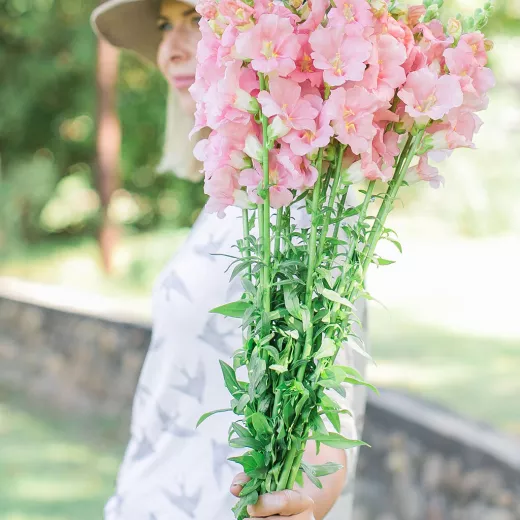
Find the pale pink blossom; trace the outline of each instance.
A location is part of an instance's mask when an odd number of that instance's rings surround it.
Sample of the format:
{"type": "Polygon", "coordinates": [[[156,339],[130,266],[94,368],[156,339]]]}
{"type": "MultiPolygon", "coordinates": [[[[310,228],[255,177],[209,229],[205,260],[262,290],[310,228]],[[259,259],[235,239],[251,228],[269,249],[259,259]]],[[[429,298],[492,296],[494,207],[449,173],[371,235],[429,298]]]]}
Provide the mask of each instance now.
{"type": "Polygon", "coordinates": [[[428,159],[426,155],[420,157],[419,163],[416,166],[409,168],[405,176],[405,180],[410,184],[412,184],[421,181],[429,182],[430,186],[436,189],[440,187],[444,183],[444,179],[441,175],[440,177],[438,168],[432,166],[428,164],[428,159]]]}
{"type": "Polygon", "coordinates": [[[295,155],[287,145],[280,147],[282,148],[278,151],[277,158],[278,162],[291,174],[292,178],[290,183],[290,187],[299,190],[311,188],[316,182],[318,174],[317,169],[312,165],[310,160],[307,157],[295,155]]]}
{"type": "Polygon", "coordinates": [[[307,12],[307,16],[305,20],[298,25],[298,32],[308,34],[313,32],[322,22],[325,16],[329,3],[327,0],[309,0],[304,4],[304,8],[307,12]]]}
{"type": "Polygon", "coordinates": [[[315,67],[324,71],[324,81],[332,86],[342,85],[346,80],[359,81],[363,78],[366,67],[365,62],[370,57],[371,49],[371,43],[363,37],[359,30],[353,25],[343,27],[325,27],[319,26],[309,39],[313,51],[311,55],[314,61],[315,67]]]}
{"type": "Polygon", "coordinates": [[[313,61],[311,57],[312,49],[308,39],[308,34],[298,34],[298,39],[300,43],[300,49],[296,61],[296,69],[291,73],[290,77],[295,81],[302,83],[308,80],[312,86],[319,87],[323,84],[323,72],[315,68],[313,61]]]}
{"type": "Polygon", "coordinates": [[[220,12],[229,22],[240,30],[245,30],[253,26],[254,22],[253,18],[254,10],[251,6],[240,0],[220,0],[218,4],[218,9],[220,12]]]}
{"type": "Polygon", "coordinates": [[[381,102],[375,95],[370,93],[364,88],[356,85],[355,87],[348,89],[341,87],[334,90],[331,94],[329,100],[325,103],[324,112],[331,122],[338,140],[342,143],[350,146],[355,154],[360,154],[368,149],[372,140],[376,133],[376,129],[373,123],[374,114],[381,106],[381,102]]]}
{"type": "Polygon", "coordinates": [[[483,66],[487,65],[488,60],[488,56],[486,46],[486,40],[484,36],[481,32],[477,31],[477,32],[470,33],[462,35],[461,40],[469,45],[479,65],[483,66]]]}
{"type": "MultiPolygon", "coordinates": [[[[289,188],[292,184],[292,176],[282,164],[277,159],[274,153],[271,153],[269,157],[269,180],[270,186],[269,191],[270,205],[274,208],[278,208],[289,205],[293,199],[293,195],[289,188]]],[[[262,203],[263,199],[258,194],[258,190],[263,182],[264,175],[262,165],[258,162],[254,160],[254,167],[244,170],[240,173],[239,180],[241,185],[247,187],[248,192],[251,200],[256,203],[262,203]]]]}
{"type": "Polygon", "coordinates": [[[225,165],[205,176],[204,191],[210,198],[205,208],[210,212],[218,212],[221,217],[224,210],[229,206],[243,204],[244,199],[240,185],[238,181],[238,171],[230,166],[225,165]]]}
{"type": "Polygon", "coordinates": [[[272,77],[269,83],[269,92],[265,91],[261,91],[258,95],[258,101],[262,107],[262,111],[265,116],[270,117],[279,116],[283,122],[289,129],[314,131],[316,126],[315,120],[319,113],[319,109],[316,109],[308,100],[301,98],[301,88],[299,84],[291,80],[277,77],[272,77]]]}
{"type": "Polygon", "coordinates": [[[378,90],[378,96],[382,99],[389,100],[393,99],[396,89],[403,85],[406,80],[405,70],[402,66],[407,58],[406,50],[403,44],[395,38],[389,34],[382,34],[375,37],[372,49],[372,54],[368,62],[369,66],[360,84],[370,90],[378,90]]]}
{"type": "Polygon", "coordinates": [[[428,63],[430,64],[434,62],[442,62],[442,59],[444,51],[453,44],[454,38],[445,34],[443,24],[439,20],[435,19],[426,24],[419,24],[414,29],[414,33],[422,33],[422,38],[419,42],[419,45],[427,57],[428,63]]]}
{"type": "Polygon", "coordinates": [[[267,74],[275,71],[282,76],[286,76],[295,69],[295,61],[298,55],[300,45],[293,26],[289,20],[273,14],[263,14],[255,26],[250,30],[240,33],[235,42],[236,53],[240,58],[252,60],[251,65],[254,70],[267,74]]]}
{"type": "Polygon", "coordinates": [[[363,28],[372,26],[373,22],[373,16],[370,4],[367,0],[336,0],[335,3],[336,7],[331,9],[328,15],[330,25],[337,25],[342,26],[345,24],[357,24],[363,28]]]}
{"type": "Polygon", "coordinates": [[[409,74],[406,83],[398,93],[398,97],[406,104],[406,112],[415,119],[418,124],[426,124],[431,119],[435,120],[440,119],[452,109],[461,106],[463,101],[463,96],[459,81],[456,77],[447,75],[439,77],[429,69],[425,68],[409,74]]]}

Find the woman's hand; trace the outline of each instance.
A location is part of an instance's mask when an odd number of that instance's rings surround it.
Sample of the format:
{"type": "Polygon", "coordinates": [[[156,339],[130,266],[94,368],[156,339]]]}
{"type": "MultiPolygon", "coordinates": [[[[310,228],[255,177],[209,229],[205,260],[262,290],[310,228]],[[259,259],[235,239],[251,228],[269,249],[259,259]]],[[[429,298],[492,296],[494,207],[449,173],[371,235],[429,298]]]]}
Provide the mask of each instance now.
{"type": "MultiPolygon", "coordinates": [[[[258,502],[253,505],[249,505],[247,509],[250,516],[250,520],[282,520],[289,517],[292,520],[315,520],[314,513],[314,502],[312,498],[303,491],[293,490],[286,490],[284,491],[278,491],[266,494],[260,496],[258,502]]],[[[232,494],[238,497],[242,488],[250,478],[244,473],[239,473],[234,477],[230,490],[232,494]]]]}

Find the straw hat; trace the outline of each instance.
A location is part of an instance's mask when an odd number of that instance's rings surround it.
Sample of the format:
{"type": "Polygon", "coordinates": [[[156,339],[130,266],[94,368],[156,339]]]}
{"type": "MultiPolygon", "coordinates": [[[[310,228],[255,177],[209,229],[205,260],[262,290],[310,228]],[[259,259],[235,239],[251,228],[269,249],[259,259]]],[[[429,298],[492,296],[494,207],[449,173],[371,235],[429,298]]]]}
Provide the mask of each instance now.
{"type": "MultiPolygon", "coordinates": [[[[107,0],[92,11],[91,24],[96,34],[114,46],[132,51],[156,65],[157,52],[162,36],[157,26],[157,20],[159,12],[160,0],[107,0]]],[[[167,111],[165,138],[162,158],[157,168],[159,172],[173,171],[179,177],[194,181],[200,180],[202,176],[200,172],[202,165],[193,157],[193,149],[197,140],[190,141],[188,135],[193,126],[194,119],[193,114],[186,114],[180,106],[178,95],[174,88],[170,88],[167,111]]],[[[181,0],[186,4],[196,6],[196,0],[181,0]]]]}

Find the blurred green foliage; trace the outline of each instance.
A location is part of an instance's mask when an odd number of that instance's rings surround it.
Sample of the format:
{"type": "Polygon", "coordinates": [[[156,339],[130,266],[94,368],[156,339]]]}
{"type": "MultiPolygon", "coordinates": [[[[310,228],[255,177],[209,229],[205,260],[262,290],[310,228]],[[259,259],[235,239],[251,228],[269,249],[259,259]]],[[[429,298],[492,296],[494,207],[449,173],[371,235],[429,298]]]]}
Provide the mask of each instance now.
{"type": "MultiPolygon", "coordinates": [[[[12,250],[56,234],[70,235],[95,234],[99,212],[99,201],[95,193],[94,165],[95,119],[95,70],[97,42],[88,21],[91,10],[98,3],[92,0],[0,0],[0,219],[0,250],[12,250]],[[69,177],[73,178],[72,183],[64,180],[69,177]]],[[[115,197],[115,207],[121,207],[120,199],[131,202],[136,211],[116,216],[122,223],[138,229],[151,228],[165,223],[177,226],[187,226],[192,223],[204,200],[200,185],[193,185],[169,175],[156,175],[154,167],[159,159],[164,120],[166,87],[162,78],[152,67],[142,64],[136,57],[124,55],[121,60],[121,68],[118,103],[123,132],[121,165],[123,178],[122,188],[115,197]]]]}

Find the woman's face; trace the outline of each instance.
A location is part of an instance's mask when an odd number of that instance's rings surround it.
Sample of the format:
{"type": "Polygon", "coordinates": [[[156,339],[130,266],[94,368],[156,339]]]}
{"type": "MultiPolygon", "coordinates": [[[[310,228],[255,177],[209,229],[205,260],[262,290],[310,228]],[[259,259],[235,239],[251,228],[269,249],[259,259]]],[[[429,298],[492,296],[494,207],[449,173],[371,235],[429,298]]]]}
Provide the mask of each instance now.
{"type": "Polygon", "coordinates": [[[193,113],[195,109],[195,104],[188,90],[195,80],[196,60],[196,52],[197,44],[201,36],[198,25],[200,17],[193,7],[175,0],[161,0],[160,13],[158,20],[158,26],[163,36],[158,50],[157,61],[160,70],[171,86],[178,91],[182,108],[189,113],[193,113]]]}

